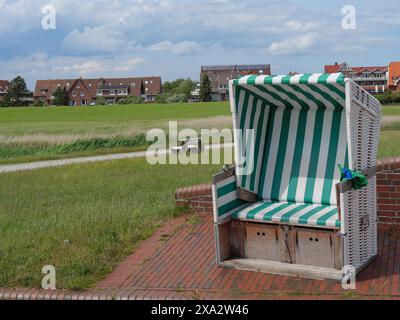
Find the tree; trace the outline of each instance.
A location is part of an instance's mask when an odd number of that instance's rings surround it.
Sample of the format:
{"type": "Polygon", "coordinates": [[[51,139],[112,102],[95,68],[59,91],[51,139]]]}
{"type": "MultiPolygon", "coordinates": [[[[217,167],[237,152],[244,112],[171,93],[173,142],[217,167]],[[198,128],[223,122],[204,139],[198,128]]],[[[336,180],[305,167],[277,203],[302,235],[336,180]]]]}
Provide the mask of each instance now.
{"type": "Polygon", "coordinates": [[[190,98],[191,94],[191,93],[196,87],[196,82],[191,80],[192,79],[186,79],[179,84],[175,91],[175,94],[180,95],[184,95],[186,101],[190,98]]]}
{"type": "Polygon", "coordinates": [[[96,104],[99,105],[106,105],[106,99],[103,97],[100,96],[96,98],[96,104]]]}
{"type": "Polygon", "coordinates": [[[178,102],[182,100],[187,102],[190,97],[191,93],[196,87],[197,83],[189,78],[185,79],[181,78],[171,82],[166,81],[163,85],[163,95],[159,96],[157,100],[163,103],[170,101],[174,101],[178,102]]]}
{"type": "Polygon", "coordinates": [[[68,105],[68,101],[69,99],[67,90],[64,88],[58,87],[54,93],[54,104],[57,106],[63,106],[68,105]]]}
{"type": "Polygon", "coordinates": [[[25,81],[21,76],[17,76],[16,78],[11,81],[8,92],[6,93],[4,101],[5,101],[4,105],[13,106],[22,106],[27,105],[27,98],[31,96],[31,93],[28,91],[27,86],[25,81]]]}
{"type": "Polygon", "coordinates": [[[117,103],[121,105],[134,104],[141,104],[145,103],[145,100],[143,98],[135,96],[129,96],[129,97],[122,99],[117,103]]]}
{"type": "Polygon", "coordinates": [[[211,95],[212,91],[211,82],[207,74],[205,74],[202,79],[201,81],[199,97],[199,101],[204,102],[208,102],[212,101],[212,97],[211,95]]]}

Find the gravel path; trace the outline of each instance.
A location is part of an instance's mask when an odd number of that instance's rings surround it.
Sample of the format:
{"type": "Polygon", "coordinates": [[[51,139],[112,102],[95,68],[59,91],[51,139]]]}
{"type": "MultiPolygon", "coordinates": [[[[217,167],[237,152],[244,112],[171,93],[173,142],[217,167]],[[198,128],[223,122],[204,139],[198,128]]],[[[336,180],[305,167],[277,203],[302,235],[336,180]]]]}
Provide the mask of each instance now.
{"type": "MultiPolygon", "coordinates": [[[[127,153],[97,156],[76,158],[68,159],[54,160],[35,162],[19,164],[5,165],[0,165],[0,173],[16,172],[21,171],[35,170],[45,168],[66,166],[67,165],[78,164],[116,160],[137,158],[141,158],[146,157],[146,151],[141,152],[127,153]]],[[[210,146],[206,146],[206,150],[216,149],[220,149],[223,145],[214,145],[210,146]]],[[[159,153],[160,155],[170,153],[170,150],[161,150],[159,153]]],[[[225,147],[230,148],[234,147],[232,143],[228,144],[225,144],[225,147]]]]}

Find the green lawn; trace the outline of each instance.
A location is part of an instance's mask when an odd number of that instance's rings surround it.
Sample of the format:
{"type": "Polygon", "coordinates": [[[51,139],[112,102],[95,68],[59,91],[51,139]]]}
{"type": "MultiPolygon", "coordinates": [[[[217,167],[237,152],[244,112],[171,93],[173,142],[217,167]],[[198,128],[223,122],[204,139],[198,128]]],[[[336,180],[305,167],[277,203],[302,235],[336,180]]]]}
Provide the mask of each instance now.
{"type": "Polygon", "coordinates": [[[393,157],[400,156],[400,130],[384,130],[381,132],[381,136],[378,154],[378,159],[383,159],[393,157]]]}
{"type": "Polygon", "coordinates": [[[138,138],[152,129],[157,128],[168,130],[168,121],[178,121],[178,128],[208,129],[232,127],[229,107],[227,103],[202,103],[194,104],[185,103],[181,104],[164,104],[82,107],[46,107],[24,108],[0,108],[0,164],[26,162],[98,154],[121,152],[131,152],[146,149],[146,142],[138,138]]]}
{"type": "Polygon", "coordinates": [[[396,104],[391,104],[389,105],[384,105],[383,108],[383,115],[386,116],[393,116],[400,115],[400,105],[396,104]]]}
{"type": "MultiPolygon", "coordinates": [[[[16,163],[102,154],[121,152],[130,152],[147,149],[145,143],[136,141],[139,136],[151,129],[156,128],[167,129],[169,120],[177,120],[180,128],[193,128],[197,130],[211,128],[232,128],[230,113],[228,103],[209,103],[191,104],[179,104],[110,106],[78,107],[0,108],[0,164],[16,163]],[[99,143],[99,139],[107,140],[99,143]]],[[[383,109],[384,119],[380,157],[397,156],[400,152],[395,140],[392,141],[386,137],[397,137],[397,132],[400,132],[400,105],[385,105],[383,109]]]]}
{"type": "Polygon", "coordinates": [[[0,188],[0,287],[40,287],[42,277],[41,270],[44,265],[55,265],[57,273],[57,287],[70,289],[90,287],[105,276],[121,261],[132,252],[140,241],[147,238],[165,221],[178,213],[174,205],[174,192],[176,188],[194,184],[210,182],[212,174],[221,169],[220,165],[193,166],[167,165],[153,167],[147,164],[144,159],[135,159],[48,169],[29,172],[2,174],[0,188]]]}
{"type": "Polygon", "coordinates": [[[19,108],[0,108],[0,135],[9,136],[19,136],[33,134],[110,134],[127,130],[132,130],[150,127],[154,128],[156,124],[160,125],[170,120],[188,120],[210,118],[220,116],[230,116],[230,111],[227,103],[198,103],[194,104],[186,103],[180,104],[152,104],[109,106],[71,107],[41,107],[19,108]]]}

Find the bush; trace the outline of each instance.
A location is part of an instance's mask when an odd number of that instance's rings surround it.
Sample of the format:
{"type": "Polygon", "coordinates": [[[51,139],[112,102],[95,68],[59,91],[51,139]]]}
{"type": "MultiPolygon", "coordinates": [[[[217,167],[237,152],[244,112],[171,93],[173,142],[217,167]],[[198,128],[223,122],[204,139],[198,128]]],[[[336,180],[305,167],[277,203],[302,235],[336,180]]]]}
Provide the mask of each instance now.
{"type": "Polygon", "coordinates": [[[45,106],[45,103],[42,101],[38,101],[34,103],[31,105],[34,107],[41,107],[45,106]]]}
{"type": "Polygon", "coordinates": [[[376,96],[377,99],[383,104],[400,103],[400,93],[394,93],[388,92],[388,93],[377,95],[376,96]]]}
{"type": "Polygon", "coordinates": [[[166,100],[168,104],[169,103],[180,103],[187,102],[187,99],[186,94],[174,94],[169,96],[168,96],[166,100]]]}
{"type": "Polygon", "coordinates": [[[144,99],[139,97],[133,96],[129,96],[129,97],[122,99],[117,103],[123,105],[130,104],[142,104],[146,101],[144,99]]]}
{"type": "Polygon", "coordinates": [[[157,95],[155,99],[155,102],[159,104],[166,104],[167,102],[168,94],[159,94],[161,95],[157,95]]]}
{"type": "Polygon", "coordinates": [[[106,105],[106,101],[104,97],[97,97],[96,100],[96,104],[99,105],[106,105]]]}

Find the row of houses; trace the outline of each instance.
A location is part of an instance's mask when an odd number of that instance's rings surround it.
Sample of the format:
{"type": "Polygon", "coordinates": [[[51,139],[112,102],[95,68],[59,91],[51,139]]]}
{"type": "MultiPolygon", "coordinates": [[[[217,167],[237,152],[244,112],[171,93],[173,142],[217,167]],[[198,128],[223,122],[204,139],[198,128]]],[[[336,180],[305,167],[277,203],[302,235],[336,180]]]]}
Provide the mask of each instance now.
{"type": "MultiPolygon", "coordinates": [[[[331,65],[327,65],[323,68],[325,73],[334,73],[341,72],[361,86],[367,91],[373,94],[377,94],[392,91],[396,91],[400,92],[400,62],[392,62],[387,66],[352,67],[345,62],[341,64],[337,63],[331,65]]],[[[268,64],[263,64],[259,65],[231,65],[205,66],[201,67],[201,78],[207,74],[210,79],[212,87],[212,98],[216,101],[223,101],[228,99],[228,88],[229,80],[239,78],[242,76],[251,74],[262,75],[271,75],[271,66],[268,64]]]]}
{"type": "Polygon", "coordinates": [[[392,62],[387,66],[377,66],[357,67],[353,67],[345,62],[341,64],[337,63],[330,65],[326,65],[324,69],[325,73],[332,73],[341,72],[347,77],[353,80],[367,91],[373,94],[383,93],[390,91],[400,91],[400,62],[392,62]]]}
{"type": "MultiPolygon", "coordinates": [[[[33,96],[34,102],[52,105],[54,101],[54,93],[59,87],[66,90],[68,97],[68,104],[72,106],[88,105],[95,104],[100,97],[108,104],[114,104],[128,97],[141,97],[147,102],[154,102],[157,95],[162,94],[162,84],[161,77],[147,77],[125,78],[71,79],[37,80],[33,96]]],[[[400,62],[392,62],[387,66],[352,67],[345,62],[340,64],[326,65],[324,69],[324,73],[333,73],[340,72],[352,79],[370,93],[377,94],[392,91],[400,91],[400,62]]],[[[254,65],[229,65],[201,66],[200,79],[207,75],[211,82],[213,101],[226,101],[229,97],[229,81],[247,75],[271,75],[271,64],[256,64],[254,65]]],[[[2,101],[10,85],[8,81],[0,80],[0,102],[2,101]]],[[[199,87],[192,94],[192,99],[196,100],[199,94],[199,87]]]]}
{"type": "Polygon", "coordinates": [[[34,98],[35,103],[44,103],[50,105],[54,102],[54,92],[59,88],[65,89],[68,96],[68,102],[70,106],[77,106],[95,104],[99,97],[104,98],[106,104],[113,104],[117,103],[121,100],[130,97],[138,97],[142,98],[147,102],[154,102],[157,95],[161,94],[162,90],[162,83],[160,77],[141,77],[137,78],[113,78],[83,79],[84,78],[73,79],[38,80],[35,87],[34,98]]]}

